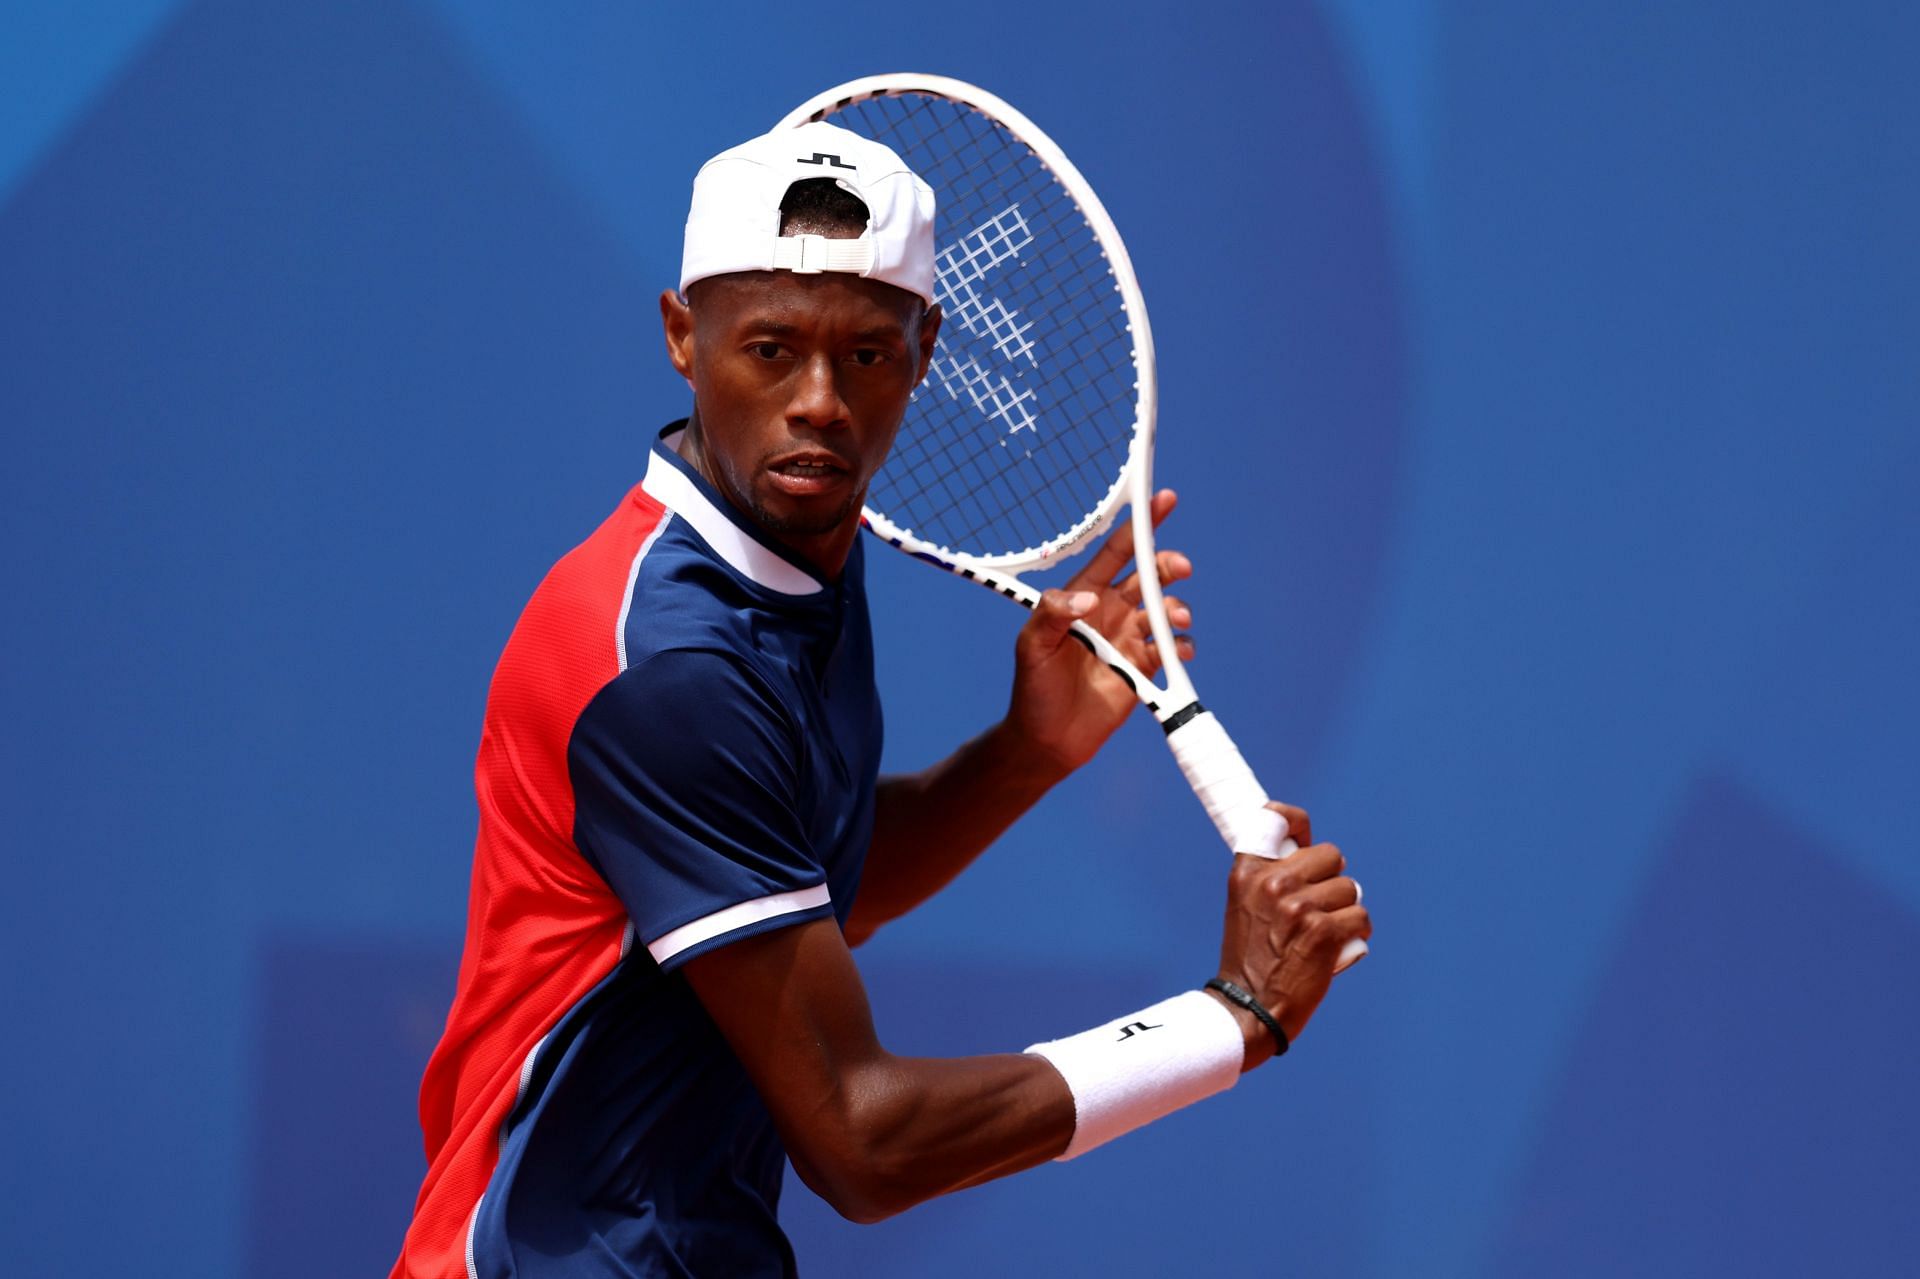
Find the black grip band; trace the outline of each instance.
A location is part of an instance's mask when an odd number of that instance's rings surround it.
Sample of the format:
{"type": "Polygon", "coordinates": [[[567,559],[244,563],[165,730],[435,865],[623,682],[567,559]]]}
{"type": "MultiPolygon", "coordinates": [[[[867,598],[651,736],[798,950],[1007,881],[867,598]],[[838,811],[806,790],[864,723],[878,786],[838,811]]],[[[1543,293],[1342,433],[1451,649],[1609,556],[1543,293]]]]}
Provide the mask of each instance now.
{"type": "Polygon", "coordinates": [[[1199,715],[1205,713],[1205,709],[1196,699],[1169,716],[1161,725],[1163,732],[1169,735],[1199,715]]]}
{"type": "Polygon", "coordinates": [[[1283,1055],[1288,1051],[1290,1044],[1287,1036],[1271,1013],[1248,992],[1234,983],[1217,977],[1205,982],[1205,988],[1217,991],[1231,1002],[1249,1011],[1268,1029],[1276,1043],[1276,1056],[1283,1055]]]}

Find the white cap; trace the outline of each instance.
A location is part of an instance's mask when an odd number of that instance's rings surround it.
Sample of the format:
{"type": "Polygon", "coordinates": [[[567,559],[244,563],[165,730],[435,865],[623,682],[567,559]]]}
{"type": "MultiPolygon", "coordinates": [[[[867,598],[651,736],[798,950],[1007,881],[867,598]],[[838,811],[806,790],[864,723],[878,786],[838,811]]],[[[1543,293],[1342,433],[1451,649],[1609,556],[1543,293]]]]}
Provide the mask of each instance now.
{"type": "Polygon", "coordinates": [[[888,147],[826,122],[813,122],[794,128],[779,129],[732,148],[709,160],[696,175],[685,236],[680,289],[709,276],[748,271],[847,272],[893,285],[933,302],[935,193],[888,147]],[[857,240],[830,239],[816,235],[780,236],[780,204],[795,181],[828,177],[866,204],[870,215],[867,229],[857,240]]]}

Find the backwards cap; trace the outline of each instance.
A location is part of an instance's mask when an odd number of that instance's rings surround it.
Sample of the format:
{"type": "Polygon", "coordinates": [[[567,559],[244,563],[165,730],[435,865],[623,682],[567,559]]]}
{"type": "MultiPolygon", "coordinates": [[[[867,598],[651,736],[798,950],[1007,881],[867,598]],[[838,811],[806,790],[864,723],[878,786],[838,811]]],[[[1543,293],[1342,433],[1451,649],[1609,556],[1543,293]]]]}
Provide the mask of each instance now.
{"type": "Polygon", "coordinates": [[[902,288],[933,303],[935,194],[889,147],[823,121],[780,129],[727,150],[706,163],[695,178],[685,236],[680,289],[709,276],[748,271],[847,272],[902,288]],[[842,240],[812,235],[780,236],[780,204],[795,181],[827,177],[864,202],[870,212],[866,231],[858,239],[842,240]]]}

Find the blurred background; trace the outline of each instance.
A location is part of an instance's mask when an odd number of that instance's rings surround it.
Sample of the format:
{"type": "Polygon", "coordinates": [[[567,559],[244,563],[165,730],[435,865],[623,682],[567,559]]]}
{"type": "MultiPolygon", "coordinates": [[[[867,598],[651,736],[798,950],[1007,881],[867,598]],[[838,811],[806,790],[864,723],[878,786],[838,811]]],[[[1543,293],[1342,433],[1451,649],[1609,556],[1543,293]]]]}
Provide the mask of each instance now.
{"type": "MultiPolygon", "coordinates": [[[[1919,1249],[1920,859],[1914,854],[1920,630],[1920,251],[1920,9],[1889,3],[1534,4],[1528,0],[846,7],[347,0],[10,0],[0,10],[0,534],[6,582],[0,713],[7,881],[0,931],[11,1037],[0,1094],[9,1275],[384,1275],[423,1171],[414,1092],[453,990],[474,824],[469,775],[491,666],[533,585],[637,480],[652,432],[687,406],[656,329],[696,166],[830,84],[877,70],[934,70],[989,87],[1051,131],[1099,189],[1138,263],[1163,363],[1161,475],[1184,499],[1163,540],[1194,554],[1200,685],[1270,783],[1350,852],[1378,921],[1374,956],[1343,979],[1295,1053],[1219,1098],[1092,1155],[854,1228],[793,1182],[783,1210],[809,1275],[1528,1275],[1898,1273],[1919,1249]]],[[[860,954],[889,1047],[923,1053],[1009,1050],[1131,1009],[1212,973],[1225,858],[1144,714],[959,885],[860,954]]],[[[879,552],[870,557],[892,765],[920,767],[998,712],[1017,613],[989,595],[879,552]]]]}

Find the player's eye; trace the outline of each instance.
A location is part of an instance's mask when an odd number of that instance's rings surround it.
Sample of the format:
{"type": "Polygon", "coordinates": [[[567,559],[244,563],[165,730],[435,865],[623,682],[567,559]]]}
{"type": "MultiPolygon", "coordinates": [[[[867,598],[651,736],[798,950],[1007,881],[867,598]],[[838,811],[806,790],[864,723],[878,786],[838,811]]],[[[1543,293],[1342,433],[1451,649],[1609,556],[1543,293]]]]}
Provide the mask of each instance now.
{"type": "Polygon", "coordinates": [[[759,342],[750,345],[748,349],[757,359],[772,360],[782,357],[784,349],[779,343],[771,342],[759,342]]]}
{"type": "Polygon", "coordinates": [[[865,367],[875,366],[884,363],[889,357],[889,353],[882,349],[876,348],[859,348],[853,352],[851,358],[855,364],[865,367]]]}

